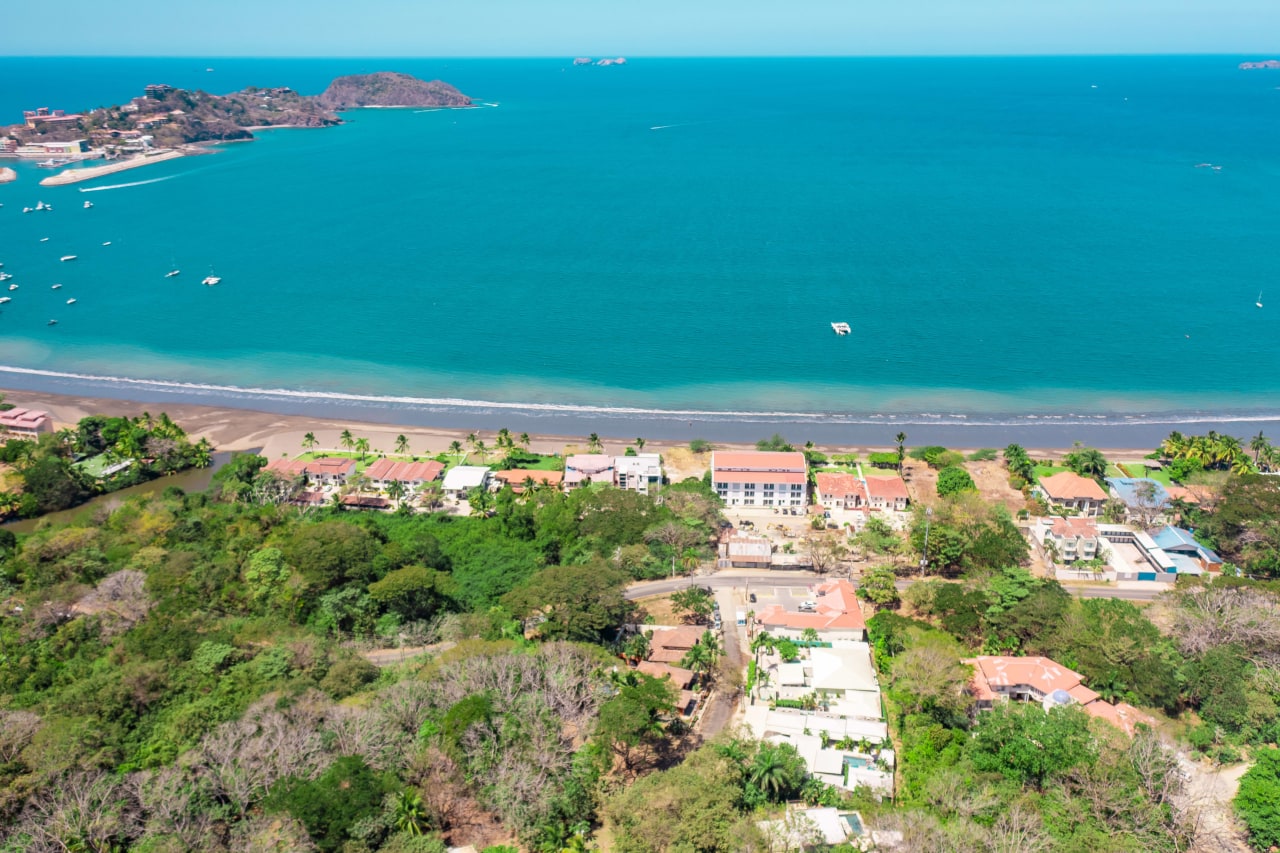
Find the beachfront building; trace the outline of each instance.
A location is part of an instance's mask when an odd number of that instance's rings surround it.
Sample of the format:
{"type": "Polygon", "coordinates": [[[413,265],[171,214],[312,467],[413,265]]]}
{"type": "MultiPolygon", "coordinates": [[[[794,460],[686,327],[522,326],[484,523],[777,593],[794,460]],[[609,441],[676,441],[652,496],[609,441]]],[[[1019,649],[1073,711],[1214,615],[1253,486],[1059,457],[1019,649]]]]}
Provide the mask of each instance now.
{"type": "Polygon", "coordinates": [[[814,600],[816,607],[810,612],[788,611],[782,604],[771,604],[756,615],[758,627],[776,637],[800,639],[806,630],[813,629],[827,640],[862,641],[866,636],[866,625],[854,587],[847,579],[825,581],[816,588],[814,600]]]}
{"type": "Polygon", "coordinates": [[[563,485],[566,492],[570,492],[585,485],[592,484],[615,485],[615,457],[601,454],[577,454],[566,457],[563,485]]]}
{"type": "Polygon", "coordinates": [[[381,490],[388,488],[392,482],[399,482],[408,492],[416,492],[422,489],[426,484],[434,482],[440,478],[445,468],[444,464],[434,460],[423,462],[411,462],[382,458],[369,465],[364,474],[374,488],[381,490]]]}
{"type": "Polygon", "coordinates": [[[40,435],[53,433],[53,422],[48,412],[18,407],[0,412],[0,440],[5,441],[13,439],[37,440],[40,435]]]}
{"type": "Polygon", "coordinates": [[[465,500],[473,488],[487,488],[491,474],[490,468],[478,466],[456,466],[448,471],[445,475],[442,487],[443,495],[459,500],[465,500]]]}
{"type": "Polygon", "coordinates": [[[815,476],[815,500],[826,510],[849,509],[859,509],[868,506],[867,491],[864,482],[854,474],[839,472],[817,472],[815,476]]]}
{"type": "Polygon", "coordinates": [[[868,504],[872,509],[906,511],[910,502],[909,494],[904,480],[899,476],[867,477],[864,481],[868,497],[868,504]]]}
{"type": "Polygon", "coordinates": [[[323,457],[309,460],[299,459],[279,459],[270,461],[264,470],[285,479],[304,478],[313,485],[341,486],[345,484],[348,477],[355,473],[356,463],[354,459],[339,457],[323,457]]]}
{"type": "Polygon", "coordinates": [[[753,451],[712,451],[712,487],[727,506],[758,507],[801,507],[807,503],[807,464],[802,452],[753,451]]]}
{"type": "Polygon", "coordinates": [[[1042,542],[1046,550],[1051,552],[1059,563],[1068,563],[1091,560],[1098,556],[1100,536],[1096,522],[1092,518],[1082,517],[1067,518],[1053,517],[1043,531],[1042,542]]]}
{"type": "Polygon", "coordinates": [[[1172,520],[1175,499],[1192,505],[1199,502],[1196,496],[1181,486],[1163,484],[1151,478],[1125,478],[1118,477],[1106,479],[1111,497],[1122,502],[1126,509],[1125,522],[1144,527],[1167,523],[1172,520]]]}
{"type": "Polygon", "coordinates": [[[1105,720],[1132,736],[1138,723],[1155,725],[1150,717],[1127,703],[1111,704],[1102,700],[1099,694],[1085,686],[1079,674],[1046,657],[981,656],[963,661],[974,668],[970,689],[979,711],[989,710],[999,701],[1035,702],[1043,705],[1046,711],[1055,706],[1077,704],[1092,716],[1105,720]]]}
{"type": "Polygon", "coordinates": [[[517,494],[522,494],[530,483],[535,487],[542,486],[557,488],[561,486],[563,478],[563,472],[559,471],[527,469],[511,469],[493,473],[493,481],[497,488],[508,486],[517,494]]]}
{"type": "Polygon", "coordinates": [[[1039,489],[1051,509],[1065,515],[1097,516],[1108,497],[1107,493],[1093,480],[1068,471],[1064,471],[1039,479],[1039,489]]]}
{"type": "Polygon", "coordinates": [[[662,484],[663,474],[660,454],[649,454],[639,453],[635,455],[614,457],[615,484],[620,488],[632,490],[641,494],[651,494],[656,492],[662,484]]]}
{"type": "Polygon", "coordinates": [[[27,127],[34,130],[44,126],[73,125],[77,123],[84,117],[80,114],[68,114],[62,109],[50,109],[46,107],[40,107],[35,110],[23,110],[24,121],[27,127]]]}

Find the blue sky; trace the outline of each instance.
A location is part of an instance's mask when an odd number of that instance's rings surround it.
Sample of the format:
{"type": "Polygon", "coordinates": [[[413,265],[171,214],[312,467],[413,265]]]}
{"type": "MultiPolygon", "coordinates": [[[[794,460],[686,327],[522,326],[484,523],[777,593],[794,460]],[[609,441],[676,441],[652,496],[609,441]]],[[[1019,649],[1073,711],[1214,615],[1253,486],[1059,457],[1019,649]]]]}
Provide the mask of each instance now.
{"type": "Polygon", "coordinates": [[[1140,53],[1280,54],[1280,0],[848,0],[452,0],[179,0],[136,6],[103,4],[100,0],[60,0],[56,5],[16,1],[0,12],[0,55],[327,56],[570,56],[574,55],[699,56],[1140,53]]]}

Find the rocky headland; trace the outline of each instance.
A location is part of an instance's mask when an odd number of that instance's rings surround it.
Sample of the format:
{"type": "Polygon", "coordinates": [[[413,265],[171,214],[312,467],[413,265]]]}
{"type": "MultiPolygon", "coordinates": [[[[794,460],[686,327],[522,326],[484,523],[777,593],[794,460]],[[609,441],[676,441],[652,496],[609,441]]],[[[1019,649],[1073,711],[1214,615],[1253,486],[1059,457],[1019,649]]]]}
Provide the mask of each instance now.
{"type": "Polygon", "coordinates": [[[319,96],[303,96],[289,87],[251,88],[225,95],[215,95],[199,90],[183,90],[164,85],[147,85],[145,94],[120,105],[95,109],[81,114],[28,114],[26,123],[0,128],[0,154],[4,149],[7,136],[13,148],[43,142],[65,142],[87,138],[93,147],[146,152],[198,143],[253,139],[253,130],[275,127],[326,127],[342,123],[337,111],[361,107],[391,106],[410,107],[470,107],[471,99],[443,81],[423,81],[406,74],[382,72],[373,74],[339,77],[319,96]]]}
{"type": "Polygon", "coordinates": [[[366,107],[470,107],[473,101],[453,86],[440,80],[425,81],[406,74],[391,72],[379,72],[370,74],[345,76],[335,79],[324,92],[315,99],[317,104],[326,109],[336,111],[366,107]]]}

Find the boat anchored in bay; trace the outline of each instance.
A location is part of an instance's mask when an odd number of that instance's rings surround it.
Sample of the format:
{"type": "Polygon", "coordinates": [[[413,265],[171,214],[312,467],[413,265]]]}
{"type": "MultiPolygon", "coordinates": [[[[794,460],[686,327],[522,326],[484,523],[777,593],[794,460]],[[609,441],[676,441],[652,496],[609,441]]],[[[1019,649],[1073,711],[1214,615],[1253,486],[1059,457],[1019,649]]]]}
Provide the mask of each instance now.
{"type": "Polygon", "coordinates": [[[832,322],[831,326],[836,335],[840,336],[844,336],[851,333],[851,326],[845,322],[832,322]]]}

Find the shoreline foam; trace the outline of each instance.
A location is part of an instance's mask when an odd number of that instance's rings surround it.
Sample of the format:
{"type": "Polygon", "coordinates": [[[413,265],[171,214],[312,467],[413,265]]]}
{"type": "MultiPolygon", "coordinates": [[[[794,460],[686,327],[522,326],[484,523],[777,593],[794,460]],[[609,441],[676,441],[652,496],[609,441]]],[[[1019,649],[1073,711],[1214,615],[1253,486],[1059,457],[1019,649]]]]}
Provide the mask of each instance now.
{"type": "Polygon", "coordinates": [[[1280,435],[1280,413],[1166,413],[1157,415],[1071,416],[1014,415],[986,421],[963,415],[852,416],[816,413],[742,412],[738,413],[619,409],[551,404],[505,404],[476,401],[340,394],[120,379],[0,367],[11,400],[28,400],[33,394],[65,400],[128,400],[135,406],[192,407],[275,417],[304,418],[317,422],[399,425],[399,429],[462,431],[509,429],[539,434],[629,436],[679,443],[698,438],[721,442],[749,443],[778,431],[796,444],[808,440],[827,447],[875,447],[891,445],[894,433],[904,430],[913,444],[939,444],[955,447],[1002,447],[1012,441],[1036,448],[1068,448],[1078,440],[1096,447],[1153,449],[1172,429],[1212,430],[1241,436],[1259,430],[1280,435]]]}

